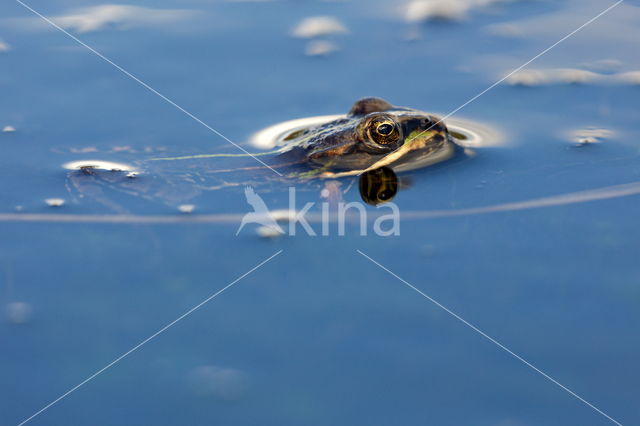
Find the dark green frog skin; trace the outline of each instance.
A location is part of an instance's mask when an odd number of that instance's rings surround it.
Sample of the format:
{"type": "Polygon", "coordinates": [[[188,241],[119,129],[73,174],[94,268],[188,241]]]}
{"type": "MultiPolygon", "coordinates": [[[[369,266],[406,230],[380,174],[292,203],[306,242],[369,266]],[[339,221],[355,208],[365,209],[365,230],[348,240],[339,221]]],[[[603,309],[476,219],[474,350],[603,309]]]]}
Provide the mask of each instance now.
{"type": "MultiPolygon", "coordinates": [[[[451,142],[446,126],[435,116],[409,108],[394,106],[382,99],[371,97],[357,101],[346,116],[324,124],[292,133],[283,140],[283,146],[278,156],[279,160],[307,163],[312,168],[320,168],[325,171],[342,171],[337,175],[355,174],[385,166],[393,166],[414,159],[416,155],[427,156],[442,149],[451,142]]],[[[328,173],[324,176],[336,176],[336,173],[328,173]]]]}

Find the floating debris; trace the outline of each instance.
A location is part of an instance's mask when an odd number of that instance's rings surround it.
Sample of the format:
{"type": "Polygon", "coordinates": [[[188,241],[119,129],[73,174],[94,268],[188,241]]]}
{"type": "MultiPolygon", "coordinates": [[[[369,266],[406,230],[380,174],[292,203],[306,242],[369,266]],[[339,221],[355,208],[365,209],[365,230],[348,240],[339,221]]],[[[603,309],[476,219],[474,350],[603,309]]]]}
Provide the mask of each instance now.
{"type": "Polygon", "coordinates": [[[184,204],[178,206],[178,210],[182,213],[187,214],[189,214],[193,212],[196,206],[192,204],[184,204]]]}
{"type": "Polygon", "coordinates": [[[60,207],[64,205],[65,204],[65,200],[60,198],[48,198],[50,199],[45,199],[45,202],[48,206],[53,207],[60,207]]]}
{"type": "Polygon", "coordinates": [[[7,305],[5,311],[5,315],[7,319],[10,323],[17,324],[23,324],[29,322],[32,316],[33,309],[31,305],[27,303],[23,302],[12,302],[7,305]]]}
{"type": "Polygon", "coordinates": [[[0,40],[0,52],[7,52],[11,50],[11,46],[7,43],[2,40],[0,40]]]}
{"type": "Polygon", "coordinates": [[[574,130],[567,133],[568,138],[574,143],[581,146],[598,143],[602,143],[606,139],[612,137],[615,133],[611,130],[600,128],[586,128],[584,129],[574,130]]]}
{"type": "Polygon", "coordinates": [[[283,235],[281,231],[277,228],[270,226],[261,226],[256,229],[256,232],[260,237],[265,238],[275,238],[280,236],[283,235]]]}
{"type": "Polygon", "coordinates": [[[340,21],[333,17],[327,16],[317,16],[304,19],[293,29],[292,33],[294,37],[305,38],[310,38],[342,34],[347,34],[349,31],[340,21]]]}
{"type": "Polygon", "coordinates": [[[3,127],[2,131],[5,133],[12,133],[16,131],[16,128],[10,125],[6,125],[8,126],[3,127]]]}
{"type": "Polygon", "coordinates": [[[198,367],[192,370],[189,374],[189,381],[193,390],[197,395],[204,396],[212,396],[227,401],[232,401],[240,399],[246,393],[249,383],[247,374],[240,370],[231,368],[225,368],[207,365],[198,367]]]}
{"type": "Polygon", "coordinates": [[[318,57],[327,56],[332,53],[338,50],[338,48],[335,44],[325,40],[315,40],[308,43],[305,49],[305,54],[308,56],[318,57]]]}
{"type": "Polygon", "coordinates": [[[139,174],[138,172],[133,171],[126,174],[126,177],[132,179],[137,178],[139,174]]]}

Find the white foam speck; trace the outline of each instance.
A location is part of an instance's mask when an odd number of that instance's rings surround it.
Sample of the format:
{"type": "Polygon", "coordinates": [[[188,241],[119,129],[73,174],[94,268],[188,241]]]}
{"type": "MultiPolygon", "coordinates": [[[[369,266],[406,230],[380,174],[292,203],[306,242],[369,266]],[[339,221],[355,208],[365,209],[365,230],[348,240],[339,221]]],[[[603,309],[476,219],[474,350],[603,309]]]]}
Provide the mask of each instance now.
{"type": "Polygon", "coordinates": [[[45,203],[49,206],[54,207],[60,207],[64,205],[65,204],[65,200],[60,198],[48,198],[50,199],[45,199],[45,203]]]}
{"type": "Polygon", "coordinates": [[[568,68],[558,68],[556,69],[528,69],[522,70],[510,76],[507,80],[510,85],[533,86],[537,86],[555,84],[587,84],[599,82],[606,80],[606,76],[604,76],[595,72],[578,69],[568,68]]]}
{"type": "Polygon", "coordinates": [[[615,59],[603,59],[582,63],[581,67],[595,72],[612,73],[620,70],[624,65],[622,61],[615,59]]]}
{"type": "Polygon", "coordinates": [[[463,1],[441,0],[417,0],[409,3],[406,10],[405,18],[407,22],[422,22],[430,20],[443,20],[458,21],[464,19],[470,6],[467,2],[463,1]]]}
{"type": "Polygon", "coordinates": [[[549,69],[528,69],[522,70],[512,75],[506,80],[508,84],[523,86],[538,86],[558,84],[607,84],[640,85],[640,71],[632,71],[614,74],[603,74],[596,72],[581,69],[567,68],[551,68],[549,69]]]}
{"type": "Polygon", "coordinates": [[[68,30],[80,33],[85,33],[112,28],[120,29],[141,28],[166,25],[187,20],[197,15],[197,11],[178,9],[156,9],[130,5],[105,4],[72,10],[66,14],[57,16],[51,18],[56,24],[68,30]]]}
{"type": "Polygon", "coordinates": [[[318,16],[314,17],[310,17],[302,20],[292,31],[293,36],[301,38],[310,38],[333,35],[343,34],[347,34],[349,31],[340,21],[333,17],[327,16],[318,16]]]}
{"type": "Polygon", "coordinates": [[[614,81],[619,82],[617,83],[636,85],[640,85],[640,71],[629,71],[631,72],[620,73],[613,76],[614,81]]]}
{"type": "Polygon", "coordinates": [[[474,9],[487,7],[497,3],[504,3],[512,0],[413,0],[408,3],[405,9],[405,21],[412,23],[418,23],[433,20],[456,21],[461,21],[467,18],[468,12],[474,9]]]}
{"type": "Polygon", "coordinates": [[[282,234],[277,228],[270,226],[261,226],[256,229],[256,232],[260,237],[265,238],[275,238],[281,236],[282,234]]]}
{"type": "Polygon", "coordinates": [[[579,145],[585,145],[597,143],[600,143],[607,139],[611,137],[615,134],[612,130],[601,128],[596,128],[591,127],[587,128],[568,131],[566,135],[572,143],[579,145]]]}
{"type": "Polygon", "coordinates": [[[83,170],[87,169],[100,170],[112,171],[129,172],[128,177],[135,177],[137,174],[136,170],[127,164],[111,162],[107,161],[99,160],[81,160],[67,163],[63,165],[64,168],[70,170],[83,170]]]}
{"type": "Polygon", "coordinates": [[[196,206],[192,204],[184,204],[179,206],[178,205],[178,210],[182,213],[188,214],[193,212],[194,211],[196,206]]]}
{"type": "Polygon", "coordinates": [[[295,210],[283,209],[278,209],[280,210],[276,210],[270,211],[269,215],[276,221],[294,221],[296,217],[297,213],[295,210]]]}
{"type": "Polygon", "coordinates": [[[338,50],[337,46],[335,44],[325,40],[314,40],[309,42],[305,48],[305,54],[308,56],[312,56],[316,57],[321,56],[327,56],[332,53],[338,50]]]}

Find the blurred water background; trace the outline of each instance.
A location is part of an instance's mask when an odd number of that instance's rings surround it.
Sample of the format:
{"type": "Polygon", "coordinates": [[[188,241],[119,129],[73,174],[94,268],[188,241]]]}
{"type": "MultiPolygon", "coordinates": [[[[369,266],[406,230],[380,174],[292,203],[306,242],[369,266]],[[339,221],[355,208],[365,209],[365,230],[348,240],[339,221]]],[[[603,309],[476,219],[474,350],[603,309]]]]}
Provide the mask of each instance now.
{"type": "MultiPolygon", "coordinates": [[[[607,425],[610,421],[477,334],[356,253],[359,248],[626,425],[638,424],[640,293],[638,196],[629,197],[494,214],[403,221],[400,237],[359,236],[355,228],[345,236],[260,238],[252,228],[235,237],[236,224],[164,225],[0,222],[0,425],[16,424],[281,248],[284,253],[29,423],[35,424],[276,425],[607,425]]],[[[518,1],[254,1],[168,0],[109,5],[90,0],[30,0],[28,4],[231,139],[243,143],[257,130],[281,121],[308,116],[345,113],[360,96],[381,96],[394,104],[446,114],[613,4],[604,0],[518,1]]],[[[420,211],[479,207],[639,182],[640,5],[627,0],[456,114],[499,129],[504,143],[477,149],[474,158],[407,174],[412,183],[394,199],[401,210],[420,211]]],[[[102,203],[70,194],[63,164],[88,158],[128,163],[160,151],[176,155],[235,151],[230,145],[15,2],[5,0],[0,9],[0,213],[111,214],[102,203]],[[53,208],[46,199],[63,199],[64,205],[53,208]]],[[[193,200],[197,213],[243,213],[248,210],[241,187],[205,193],[193,200]]],[[[107,195],[135,215],[174,215],[177,208],[114,192],[107,195]]],[[[271,208],[287,208],[287,189],[275,187],[261,194],[271,208]]],[[[319,190],[299,193],[299,202],[320,201],[319,190]]],[[[343,194],[347,202],[360,199],[355,189],[343,194]]]]}

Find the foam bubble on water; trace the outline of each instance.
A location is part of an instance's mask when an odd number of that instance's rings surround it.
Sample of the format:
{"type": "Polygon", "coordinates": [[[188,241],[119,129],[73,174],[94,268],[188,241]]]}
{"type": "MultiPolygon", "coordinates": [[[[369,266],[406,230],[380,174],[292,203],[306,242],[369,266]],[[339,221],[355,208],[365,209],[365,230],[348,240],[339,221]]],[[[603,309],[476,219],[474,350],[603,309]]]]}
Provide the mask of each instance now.
{"type": "Polygon", "coordinates": [[[8,126],[4,126],[2,130],[5,133],[12,133],[16,131],[16,128],[10,125],[6,125],[8,126]]]}
{"type": "Polygon", "coordinates": [[[405,21],[412,23],[418,23],[432,20],[453,21],[461,21],[467,18],[468,12],[473,9],[487,7],[497,3],[504,3],[512,0],[413,0],[406,5],[405,12],[405,21]]]}
{"type": "Polygon", "coordinates": [[[614,81],[619,83],[635,85],[640,85],[640,71],[631,71],[617,74],[613,76],[614,81]]]}
{"type": "Polygon", "coordinates": [[[610,73],[618,71],[622,68],[623,64],[624,65],[622,61],[615,59],[602,59],[583,63],[580,66],[591,71],[598,72],[610,73]]]}
{"type": "MultiPolygon", "coordinates": [[[[158,9],[131,5],[103,4],[70,10],[65,15],[52,16],[51,20],[64,29],[79,33],[85,33],[108,29],[124,29],[158,27],[167,28],[171,24],[176,24],[187,22],[197,16],[198,12],[194,10],[176,9],[158,9]]],[[[45,24],[37,17],[25,19],[26,24],[38,28],[45,24]]]]}
{"type": "Polygon", "coordinates": [[[178,206],[178,209],[181,213],[188,214],[192,213],[195,209],[196,206],[192,204],[184,204],[178,206]]]}
{"type": "Polygon", "coordinates": [[[528,86],[533,87],[538,86],[560,84],[605,84],[640,85],[640,71],[634,71],[612,74],[604,74],[587,70],[571,68],[552,68],[550,69],[528,69],[519,71],[508,77],[506,81],[509,84],[519,86],[528,86]]]}
{"type": "Polygon", "coordinates": [[[49,199],[45,199],[45,202],[48,206],[53,207],[60,207],[64,205],[65,204],[65,200],[60,198],[47,198],[49,199]]]}
{"type": "Polygon", "coordinates": [[[212,365],[205,365],[194,368],[189,374],[188,379],[194,393],[201,396],[212,396],[223,400],[230,401],[238,400],[245,394],[249,384],[248,378],[246,373],[240,370],[232,368],[225,368],[212,365]]]}
{"type": "Polygon", "coordinates": [[[334,35],[345,34],[349,32],[347,28],[340,21],[333,17],[329,16],[317,16],[303,19],[292,31],[292,36],[300,38],[310,38],[334,35]]]}
{"type": "MultiPolygon", "coordinates": [[[[137,175],[137,171],[132,167],[126,164],[106,161],[98,160],[82,160],[65,163],[62,167],[69,170],[101,170],[108,171],[129,172],[129,174],[136,173],[137,175]]],[[[129,177],[135,177],[134,175],[129,177]]]]}
{"type": "Polygon", "coordinates": [[[10,323],[17,324],[23,324],[29,322],[32,316],[33,309],[31,305],[27,303],[23,302],[12,302],[7,304],[5,308],[5,314],[6,318],[10,323]]]}
{"type": "Polygon", "coordinates": [[[338,50],[338,46],[333,43],[325,40],[313,40],[308,43],[305,48],[305,54],[308,56],[318,57],[323,56],[327,56],[332,53],[338,50]]]}
{"type": "Polygon", "coordinates": [[[602,128],[596,128],[591,127],[582,129],[572,130],[566,133],[566,137],[572,142],[580,146],[598,143],[600,143],[607,139],[612,137],[615,133],[611,130],[602,128]]]}
{"type": "Polygon", "coordinates": [[[429,20],[441,20],[458,21],[464,19],[469,8],[468,2],[448,0],[417,0],[409,3],[406,9],[405,18],[407,22],[423,22],[429,20]]]}
{"type": "Polygon", "coordinates": [[[257,235],[263,238],[274,238],[278,237],[282,235],[282,232],[276,228],[271,226],[261,226],[256,229],[256,231],[257,235]]]}
{"type": "Polygon", "coordinates": [[[554,69],[528,69],[519,71],[508,77],[507,82],[512,85],[529,86],[537,86],[553,84],[586,84],[598,82],[603,80],[604,76],[595,72],[585,70],[569,68],[558,68],[554,69]]]}
{"type": "Polygon", "coordinates": [[[273,210],[269,212],[269,214],[273,220],[278,221],[289,222],[294,221],[298,212],[296,210],[288,209],[279,209],[277,210],[273,210]]]}

